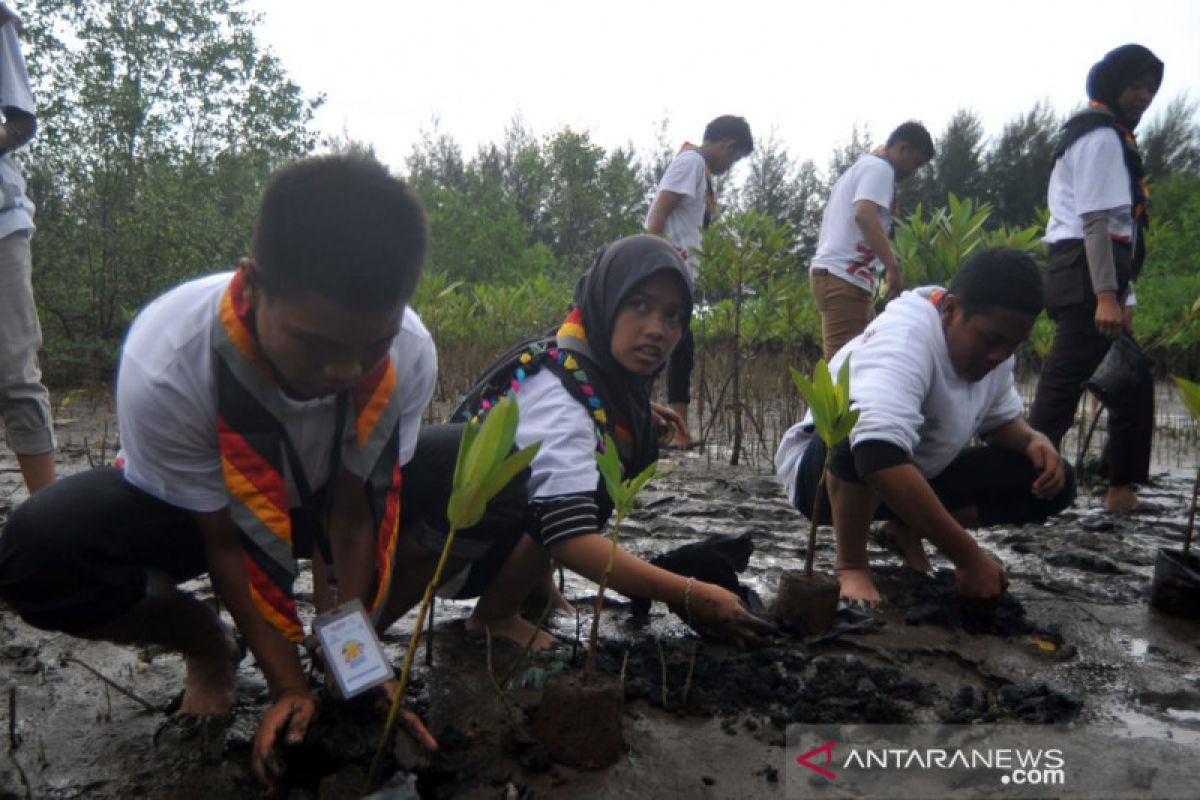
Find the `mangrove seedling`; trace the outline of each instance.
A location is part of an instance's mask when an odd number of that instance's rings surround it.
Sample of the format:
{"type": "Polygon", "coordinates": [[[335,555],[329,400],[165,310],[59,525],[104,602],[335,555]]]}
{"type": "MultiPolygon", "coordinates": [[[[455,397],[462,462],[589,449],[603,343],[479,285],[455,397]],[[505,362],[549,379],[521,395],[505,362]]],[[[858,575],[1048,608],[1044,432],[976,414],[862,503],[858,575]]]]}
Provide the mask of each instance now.
{"type": "Polygon", "coordinates": [[[585,674],[591,677],[595,672],[595,661],[598,642],[598,630],[605,590],[614,564],[619,538],[620,527],[627,514],[633,509],[637,495],[657,473],[658,461],[652,462],[638,475],[630,479],[622,479],[622,468],[616,443],[610,435],[606,434],[604,451],[594,454],[608,494],[614,505],[615,519],[608,559],[600,581],[595,604],[589,643],[585,664],[585,674]]]}
{"type": "Polygon", "coordinates": [[[517,405],[511,397],[505,396],[490,409],[481,425],[470,423],[465,426],[458,453],[447,512],[450,528],[434,573],[425,590],[407,648],[398,686],[394,694],[382,737],[368,776],[368,788],[375,786],[384,753],[391,739],[406,690],[424,620],[448,559],[458,530],[469,528],[479,523],[490,500],[528,466],[540,447],[541,442],[536,442],[516,452],[512,452],[519,415],[517,405]]]}
{"type": "MultiPolygon", "coordinates": [[[[1200,424],[1200,384],[1173,375],[1172,378],[1180,389],[1186,408],[1196,422],[1200,424]]],[[[1194,531],[1194,527],[1197,504],[1197,495],[1200,490],[1200,468],[1198,468],[1193,490],[1182,552],[1184,564],[1188,563],[1189,553],[1194,531]]],[[[1200,300],[1196,305],[1200,308],[1200,300]]]]}
{"type": "Polygon", "coordinates": [[[790,369],[793,381],[807,403],[812,416],[815,433],[824,441],[826,448],[824,461],[814,500],[804,570],[805,576],[813,576],[817,523],[821,513],[821,501],[823,496],[831,457],[834,447],[848,437],[859,417],[859,410],[850,408],[850,357],[846,358],[839,370],[836,385],[832,379],[827,362],[823,358],[818,362],[811,381],[794,368],[790,369]]]}

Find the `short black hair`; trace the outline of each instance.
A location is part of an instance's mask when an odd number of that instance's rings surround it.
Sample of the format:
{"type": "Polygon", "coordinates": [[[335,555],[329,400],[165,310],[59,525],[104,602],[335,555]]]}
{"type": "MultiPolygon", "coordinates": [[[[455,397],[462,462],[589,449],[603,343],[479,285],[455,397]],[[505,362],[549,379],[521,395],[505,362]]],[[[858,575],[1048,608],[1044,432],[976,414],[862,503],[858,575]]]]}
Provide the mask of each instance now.
{"type": "Polygon", "coordinates": [[[903,123],[894,130],[887,139],[885,146],[890,147],[901,142],[906,143],[925,154],[930,161],[937,154],[929,132],[922,123],[910,120],[903,123]]]}
{"type": "Polygon", "coordinates": [[[320,156],[293,162],[274,173],[263,196],[253,236],[252,250],[258,278],[269,297],[323,296],[347,308],[374,308],[410,300],[424,266],[428,240],[426,217],[421,201],[407,183],[389,173],[386,167],[369,155],[359,153],[320,156]]]}
{"type": "Polygon", "coordinates": [[[703,136],[703,142],[719,142],[732,139],[744,155],[752,152],[754,148],[753,136],[747,121],[742,116],[724,115],[714,119],[706,126],[703,136]]]}
{"type": "Polygon", "coordinates": [[[1036,316],[1044,309],[1043,275],[1032,255],[1024,251],[1005,247],[997,247],[980,251],[967,260],[954,275],[948,288],[958,299],[966,316],[989,312],[997,307],[1036,316]]]}

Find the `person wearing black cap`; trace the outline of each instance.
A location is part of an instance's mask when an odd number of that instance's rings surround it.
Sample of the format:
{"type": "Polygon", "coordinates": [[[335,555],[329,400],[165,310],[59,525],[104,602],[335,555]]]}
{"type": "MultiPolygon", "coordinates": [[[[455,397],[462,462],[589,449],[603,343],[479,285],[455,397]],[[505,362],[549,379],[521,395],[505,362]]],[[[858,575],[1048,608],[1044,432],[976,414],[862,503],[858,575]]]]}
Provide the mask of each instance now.
{"type": "MultiPolygon", "coordinates": [[[[1112,50],[1091,68],[1087,78],[1088,108],[1072,117],[1064,127],[1048,189],[1048,203],[1051,214],[1045,238],[1049,248],[1045,306],[1056,327],[1053,345],[1045,360],[1030,418],[1033,427],[1045,433],[1057,447],[1071,425],[1084,382],[1092,375],[1112,343],[1127,328],[1123,308],[1145,258],[1144,234],[1149,220],[1149,196],[1133,132],[1152,101],[1162,81],[1164,65],[1149,49],[1133,43],[1112,50]]],[[[1140,504],[1132,486],[1148,478],[1153,418],[1153,384],[1147,381],[1109,407],[1109,435],[1104,458],[1110,486],[1103,502],[1112,511],[1130,511],[1140,504]]]]}

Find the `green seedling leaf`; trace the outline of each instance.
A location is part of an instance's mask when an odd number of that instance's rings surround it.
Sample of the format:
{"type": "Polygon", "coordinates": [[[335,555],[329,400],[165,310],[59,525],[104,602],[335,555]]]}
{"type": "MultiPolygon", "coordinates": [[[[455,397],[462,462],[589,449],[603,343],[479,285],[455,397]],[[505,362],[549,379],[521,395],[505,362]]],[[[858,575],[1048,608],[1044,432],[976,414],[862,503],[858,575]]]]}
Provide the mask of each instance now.
{"type": "Polygon", "coordinates": [[[477,524],[485,512],[487,503],[528,465],[540,447],[540,441],[512,454],[519,413],[515,401],[506,395],[490,410],[481,426],[467,425],[461,441],[447,514],[451,525],[457,528],[468,528],[477,524]]]}
{"type": "Polygon", "coordinates": [[[1186,407],[1193,418],[1200,421],[1200,384],[1188,380],[1177,376],[1172,376],[1172,379],[1180,389],[1186,407]]]}

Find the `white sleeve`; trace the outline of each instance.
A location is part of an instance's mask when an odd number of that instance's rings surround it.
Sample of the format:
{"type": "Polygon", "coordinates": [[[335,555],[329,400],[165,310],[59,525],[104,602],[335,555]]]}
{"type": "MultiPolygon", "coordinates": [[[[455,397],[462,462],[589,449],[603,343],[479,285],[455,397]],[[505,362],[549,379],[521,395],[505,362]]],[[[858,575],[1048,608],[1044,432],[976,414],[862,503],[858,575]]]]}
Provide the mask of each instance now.
{"type": "Polygon", "coordinates": [[[890,209],[894,198],[895,182],[895,172],[891,165],[885,159],[872,157],[865,163],[859,174],[852,200],[852,204],[864,199],[872,202],[884,209],[890,209]]]}
{"type": "Polygon", "coordinates": [[[659,183],[657,191],[668,191],[687,196],[701,198],[705,195],[705,161],[698,153],[693,156],[687,154],[695,151],[687,151],[673,159],[659,183]]]}
{"type": "Polygon", "coordinates": [[[984,435],[1021,416],[1025,407],[1016,388],[1013,372],[1014,358],[1010,357],[998,370],[1003,371],[1003,375],[995,374],[996,388],[992,403],[978,426],[977,435],[984,435]]]}
{"type": "Polygon", "coordinates": [[[412,366],[397,377],[401,389],[406,395],[399,426],[400,464],[407,464],[415,453],[422,417],[432,398],[435,387],[438,366],[436,349],[433,340],[413,311],[407,309],[402,335],[396,340],[408,351],[404,354],[412,366]]]}
{"type": "Polygon", "coordinates": [[[882,441],[899,447],[911,457],[919,441],[919,431],[924,419],[922,408],[932,380],[933,356],[930,346],[911,332],[903,329],[888,330],[885,319],[881,317],[874,335],[867,335],[871,330],[870,325],[851,354],[851,401],[861,414],[850,436],[851,446],[868,441],[882,441]]]}
{"type": "Polygon", "coordinates": [[[28,75],[15,29],[15,23],[10,22],[0,27],[0,106],[17,108],[29,114],[35,114],[34,99],[30,88],[28,75]]]}
{"type": "Polygon", "coordinates": [[[1075,200],[1075,212],[1081,216],[1090,212],[1114,210],[1130,206],[1131,202],[1129,173],[1125,165],[1123,148],[1116,132],[1107,127],[1092,132],[1082,137],[1070,147],[1068,154],[1072,160],[1072,171],[1075,200]]]}
{"type": "Polygon", "coordinates": [[[531,473],[528,485],[530,500],[595,491],[599,482],[599,473],[594,456],[596,445],[595,428],[587,412],[563,387],[559,378],[547,369],[543,369],[528,378],[516,396],[520,416],[516,438],[517,447],[524,447],[538,440],[543,443],[530,465],[531,473]]]}
{"type": "Polygon", "coordinates": [[[216,406],[211,382],[205,382],[196,371],[174,370],[166,374],[149,375],[134,353],[125,352],[120,363],[116,394],[118,421],[125,462],[124,475],[130,483],[166,503],[194,512],[215,512],[228,506],[228,495],[222,470],[216,427],[216,406]]]}

